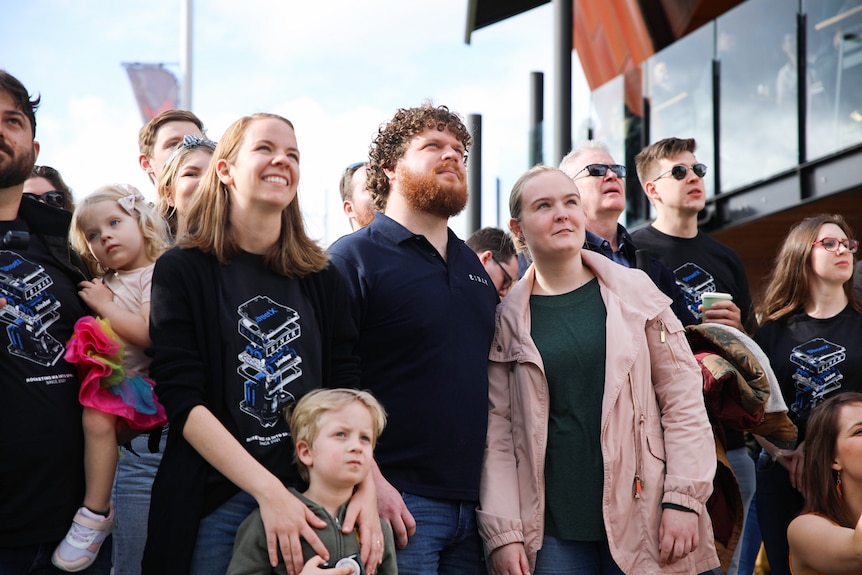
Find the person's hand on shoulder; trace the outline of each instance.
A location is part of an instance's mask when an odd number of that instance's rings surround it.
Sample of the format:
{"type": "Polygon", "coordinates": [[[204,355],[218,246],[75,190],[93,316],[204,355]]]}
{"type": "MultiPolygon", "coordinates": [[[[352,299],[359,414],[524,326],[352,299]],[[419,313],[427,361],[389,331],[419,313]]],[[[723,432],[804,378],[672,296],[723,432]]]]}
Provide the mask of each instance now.
{"type": "Polygon", "coordinates": [[[391,524],[397,547],[402,549],[406,547],[408,538],[414,534],[416,529],[416,522],[403,500],[398,490],[384,478],[375,464],[373,471],[378,503],[379,516],[391,524]]]}

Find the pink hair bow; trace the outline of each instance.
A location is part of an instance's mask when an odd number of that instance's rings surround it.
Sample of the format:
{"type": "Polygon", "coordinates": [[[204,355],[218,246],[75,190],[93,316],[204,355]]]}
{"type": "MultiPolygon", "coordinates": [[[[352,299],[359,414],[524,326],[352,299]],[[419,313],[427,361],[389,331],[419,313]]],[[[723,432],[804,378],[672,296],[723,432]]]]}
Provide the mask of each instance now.
{"type": "Polygon", "coordinates": [[[134,215],[135,205],[136,201],[145,199],[142,193],[138,189],[131,185],[125,184],[124,187],[128,190],[128,195],[117,200],[120,205],[131,215],[134,215]]]}

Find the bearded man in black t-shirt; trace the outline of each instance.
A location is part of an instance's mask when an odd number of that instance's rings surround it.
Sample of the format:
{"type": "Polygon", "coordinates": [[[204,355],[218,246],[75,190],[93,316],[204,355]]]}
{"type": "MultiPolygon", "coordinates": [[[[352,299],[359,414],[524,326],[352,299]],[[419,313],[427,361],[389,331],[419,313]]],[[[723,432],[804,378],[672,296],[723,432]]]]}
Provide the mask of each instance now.
{"type": "MultiPolygon", "coordinates": [[[[40,98],[31,99],[26,89],[17,79],[0,69],[0,251],[0,388],[4,397],[0,405],[0,571],[5,574],[58,572],[50,563],[52,552],[67,532],[84,493],[82,408],[78,400],[79,382],[74,368],[63,360],[66,345],[76,320],[87,312],[77,293],[77,283],[88,278],[80,261],[72,255],[67,238],[71,214],[22,196],[24,182],[32,171],[40,146],[35,140],[35,111],[40,98]]],[[[110,553],[103,550],[95,564],[82,573],[107,574],[110,570],[110,553]]]]}

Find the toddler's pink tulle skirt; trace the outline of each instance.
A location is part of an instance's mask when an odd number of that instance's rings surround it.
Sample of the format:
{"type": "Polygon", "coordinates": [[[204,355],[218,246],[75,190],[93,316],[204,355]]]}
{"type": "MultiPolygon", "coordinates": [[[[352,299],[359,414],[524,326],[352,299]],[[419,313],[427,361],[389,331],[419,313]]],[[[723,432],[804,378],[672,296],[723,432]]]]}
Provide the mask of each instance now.
{"type": "Polygon", "coordinates": [[[108,320],[85,316],[76,321],[73,337],[68,342],[65,357],[67,361],[77,366],[81,380],[79,398],[80,404],[123,418],[132,429],[147,430],[166,425],[167,420],[164,408],[158,401],[154,392],[154,381],[138,376],[131,378],[125,377],[122,364],[123,358],[123,343],[112,329],[108,320]]]}

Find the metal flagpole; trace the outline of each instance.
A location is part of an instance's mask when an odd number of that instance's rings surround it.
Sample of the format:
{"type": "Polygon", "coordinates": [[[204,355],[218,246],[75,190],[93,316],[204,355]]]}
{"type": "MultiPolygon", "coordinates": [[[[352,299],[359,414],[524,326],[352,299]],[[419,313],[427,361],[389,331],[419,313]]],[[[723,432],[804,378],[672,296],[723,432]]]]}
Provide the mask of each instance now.
{"type": "Polygon", "coordinates": [[[191,110],[192,92],[192,29],[193,11],[192,0],[181,0],[180,31],[180,68],[181,82],[180,109],[191,110]]]}

